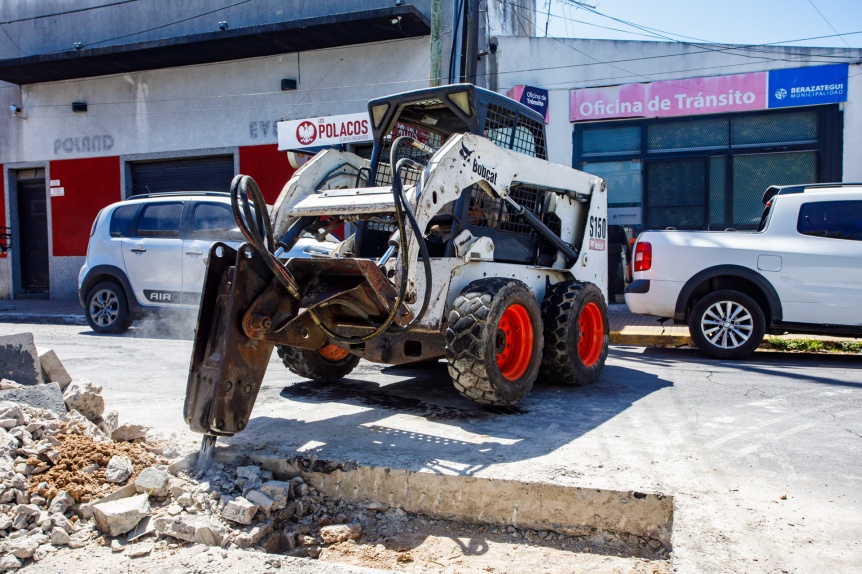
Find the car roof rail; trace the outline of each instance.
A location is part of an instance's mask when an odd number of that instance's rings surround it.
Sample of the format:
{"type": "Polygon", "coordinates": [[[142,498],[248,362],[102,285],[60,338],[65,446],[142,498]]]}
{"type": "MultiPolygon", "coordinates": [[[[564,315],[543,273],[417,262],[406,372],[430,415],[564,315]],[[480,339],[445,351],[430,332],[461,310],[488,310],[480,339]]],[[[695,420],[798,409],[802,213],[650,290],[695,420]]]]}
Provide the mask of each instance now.
{"type": "Polygon", "coordinates": [[[134,200],[152,198],[186,196],[205,196],[228,197],[231,195],[227,192],[211,191],[179,191],[175,192],[165,192],[141,194],[136,194],[127,198],[127,200],[134,200]]]}
{"type": "Polygon", "coordinates": [[[778,186],[771,186],[766,189],[762,198],[762,203],[765,204],[777,195],[793,194],[798,193],[803,193],[809,189],[825,188],[862,187],[862,183],[852,182],[835,182],[831,183],[820,183],[798,184],[778,186]]]}

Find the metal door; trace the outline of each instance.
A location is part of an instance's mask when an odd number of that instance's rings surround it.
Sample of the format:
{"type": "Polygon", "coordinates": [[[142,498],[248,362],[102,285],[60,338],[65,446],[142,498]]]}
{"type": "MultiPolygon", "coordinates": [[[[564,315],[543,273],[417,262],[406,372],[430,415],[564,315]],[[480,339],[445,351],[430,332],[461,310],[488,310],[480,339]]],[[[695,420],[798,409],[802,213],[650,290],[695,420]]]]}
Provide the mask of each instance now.
{"type": "Polygon", "coordinates": [[[49,294],[49,263],[47,205],[45,179],[18,182],[18,234],[20,245],[21,290],[27,294],[49,294]]]}

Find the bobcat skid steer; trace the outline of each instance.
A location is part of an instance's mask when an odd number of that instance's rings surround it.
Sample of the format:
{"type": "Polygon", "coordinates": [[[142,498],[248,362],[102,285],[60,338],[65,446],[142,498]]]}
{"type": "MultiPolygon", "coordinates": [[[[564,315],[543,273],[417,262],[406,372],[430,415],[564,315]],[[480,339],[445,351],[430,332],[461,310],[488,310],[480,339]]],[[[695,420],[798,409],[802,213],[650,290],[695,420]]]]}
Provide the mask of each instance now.
{"type": "Polygon", "coordinates": [[[371,160],[333,149],[318,154],[296,172],[281,192],[269,219],[257,185],[247,176],[237,175],[232,184],[233,211],[247,241],[238,250],[216,243],[210,252],[188,381],[183,417],[193,430],[205,434],[204,446],[244,430],[274,347],[289,370],[312,380],[335,380],[347,376],[361,359],[395,365],[445,358],[455,388],[466,398],[488,405],[516,405],[538,379],[579,386],[598,379],[608,352],[607,285],[607,196],[603,179],[547,161],[545,125],[541,115],[510,99],[467,83],[403,93],[371,101],[368,106],[374,140],[371,160]],[[321,235],[339,224],[353,231],[329,256],[288,259],[282,256],[305,233],[321,235]]]}

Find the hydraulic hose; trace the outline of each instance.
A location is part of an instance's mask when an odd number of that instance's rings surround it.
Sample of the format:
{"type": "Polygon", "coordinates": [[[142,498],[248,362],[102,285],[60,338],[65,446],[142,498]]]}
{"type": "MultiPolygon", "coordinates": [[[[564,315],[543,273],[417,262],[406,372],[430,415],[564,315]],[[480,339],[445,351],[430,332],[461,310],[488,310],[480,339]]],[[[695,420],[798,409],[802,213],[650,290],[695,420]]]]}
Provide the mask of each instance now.
{"type": "MultiPolygon", "coordinates": [[[[266,206],[265,201],[259,188],[251,177],[239,174],[233,180],[231,186],[231,204],[235,219],[244,237],[260,253],[266,264],[294,299],[299,300],[302,296],[298,283],[285,265],[274,256],[275,241],[270,219],[261,215],[266,211],[265,207],[252,211],[248,196],[251,194],[251,203],[257,206],[266,206]]],[[[308,311],[313,320],[324,333],[333,340],[350,344],[364,342],[380,335],[393,323],[403,302],[407,284],[406,273],[403,273],[399,295],[395,305],[384,322],[370,333],[360,337],[345,337],[328,328],[313,310],[308,311]]],[[[400,237],[403,245],[406,235],[401,208],[396,198],[395,205],[400,237]]],[[[401,248],[402,265],[406,270],[407,260],[406,252],[401,248]]]]}
{"type": "MultiPolygon", "coordinates": [[[[404,197],[403,192],[403,184],[399,175],[393,178],[393,193],[397,193],[400,201],[404,206],[407,217],[410,224],[413,229],[423,261],[424,272],[425,276],[425,287],[422,306],[411,322],[403,328],[406,329],[420,320],[425,314],[430,303],[432,278],[432,273],[429,253],[427,249],[427,245],[424,239],[424,233],[420,228],[411,208],[409,204],[404,197]]],[[[409,163],[421,170],[425,168],[421,164],[409,158],[402,158],[397,163],[394,174],[400,174],[401,166],[409,163]]],[[[406,246],[402,246],[402,251],[406,251],[406,246]]],[[[401,275],[406,275],[406,270],[401,275]]]]}
{"type": "MultiPolygon", "coordinates": [[[[407,286],[407,271],[409,263],[406,245],[407,234],[404,224],[405,213],[416,238],[423,261],[426,285],[422,306],[411,322],[400,330],[405,329],[422,319],[430,303],[432,274],[429,255],[423,232],[419,227],[412,210],[403,193],[403,184],[400,174],[401,167],[408,163],[421,170],[425,167],[408,157],[395,161],[398,147],[407,139],[415,147],[427,153],[433,153],[433,149],[408,136],[402,136],[393,141],[390,150],[390,166],[392,170],[393,199],[400,241],[399,252],[402,270],[396,302],[386,319],[369,334],[358,337],[346,337],[327,327],[313,310],[308,311],[317,326],[331,339],[348,344],[361,343],[375,338],[391,327],[405,298],[407,286]]],[[[271,221],[266,213],[265,202],[259,187],[251,177],[239,174],[231,182],[231,203],[234,216],[243,235],[263,257],[265,263],[294,299],[298,300],[302,297],[299,285],[288,269],[274,254],[279,243],[274,237],[271,221]],[[252,212],[251,204],[260,206],[252,212]]]]}

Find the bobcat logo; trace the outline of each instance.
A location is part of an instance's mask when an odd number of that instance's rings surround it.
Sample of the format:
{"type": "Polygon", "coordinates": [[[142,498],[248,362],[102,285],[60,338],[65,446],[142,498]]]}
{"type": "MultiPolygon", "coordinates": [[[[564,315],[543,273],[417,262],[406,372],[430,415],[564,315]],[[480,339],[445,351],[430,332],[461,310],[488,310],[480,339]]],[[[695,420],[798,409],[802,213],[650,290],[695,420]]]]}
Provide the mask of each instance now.
{"type": "Polygon", "coordinates": [[[460,152],[461,158],[468,162],[469,162],[471,156],[474,150],[470,150],[466,148],[462,141],[462,146],[460,152]]]}
{"type": "Polygon", "coordinates": [[[300,144],[308,145],[315,141],[317,134],[317,129],[314,124],[308,121],[304,121],[297,126],[296,137],[300,144]]]}

